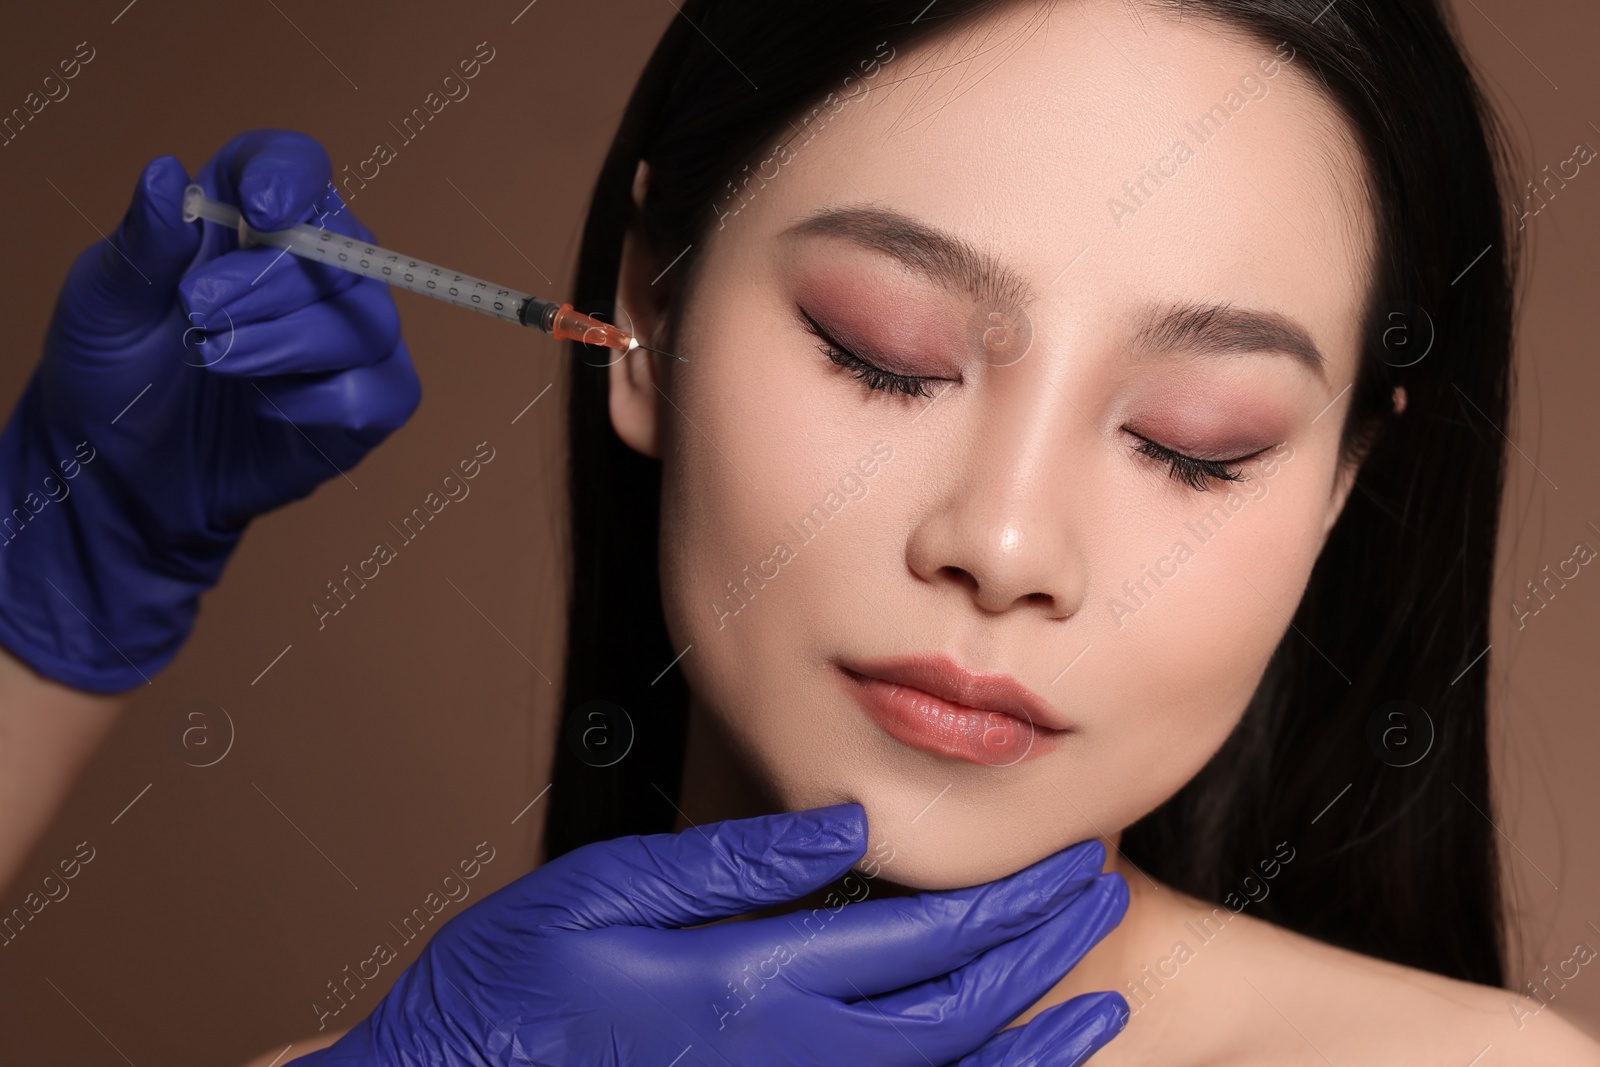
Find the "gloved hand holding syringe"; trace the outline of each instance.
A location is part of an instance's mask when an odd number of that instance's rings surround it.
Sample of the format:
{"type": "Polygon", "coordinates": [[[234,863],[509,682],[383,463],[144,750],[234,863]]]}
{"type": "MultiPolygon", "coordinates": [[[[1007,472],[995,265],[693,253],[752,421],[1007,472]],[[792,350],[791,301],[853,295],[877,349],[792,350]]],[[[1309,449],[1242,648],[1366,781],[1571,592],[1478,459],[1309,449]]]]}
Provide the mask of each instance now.
{"type": "Polygon", "coordinates": [[[551,333],[554,337],[626,351],[641,348],[687,362],[682,357],[643,345],[621,328],[576,311],[571,304],[550,302],[307,223],[272,232],[252,229],[237,207],[209,199],[201,186],[191,184],[184,190],[183,221],[192,222],[202,219],[236,230],[241,249],[262,244],[403,289],[551,333]]]}
{"type": "Polygon", "coordinates": [[[290,131],[260,130],[234,137],[192,176],[170,155],[147,164],[121,225],[78,257],[61,290],[38,367],[0,435],[0,546],[0,645],[46,678],[87,692],[116,693],[146,683],[176,655],[194,624],[201,594],[216,583],[247,525],[256,517],[307,495],[330,478],[354,485],[353,468],[417,409],[422,392],[390,290],[396,286],[621,353],[642,346],[621,327],[544,300],[381,248],[338,194],[327,154],[313,139],[290,131]]]}

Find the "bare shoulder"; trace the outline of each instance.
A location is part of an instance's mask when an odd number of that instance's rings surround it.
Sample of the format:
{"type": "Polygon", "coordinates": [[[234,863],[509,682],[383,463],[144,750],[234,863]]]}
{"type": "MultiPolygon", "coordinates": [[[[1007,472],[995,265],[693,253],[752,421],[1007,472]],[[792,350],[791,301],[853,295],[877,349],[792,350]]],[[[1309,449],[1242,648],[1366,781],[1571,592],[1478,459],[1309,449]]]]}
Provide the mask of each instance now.
{"type": "MultiPolygon", "coordinates": [[[[1521,1064],[1600,1067],[1600,1044],[1558,1013],[1562,980],[1546,981],[1539,1000],[1503,989],[1462,981],[1345,950],[1243,915],[1229,971],[1256,989],[1245,991],[1255,1002],[1263,1036],[1281,1052],[1293,1046],[1276,1044],[1295,1036],[1309,1063],[1343,1060],[1461,1067],[1508,1067],[1521,1064]]],[[[1580,958],[1600,969],[1593,951],[1569,961],[1582,970],[1580,958]]],[[[1262,1047],[1261,1062],[1286,1062],[1262,1047]]]]}

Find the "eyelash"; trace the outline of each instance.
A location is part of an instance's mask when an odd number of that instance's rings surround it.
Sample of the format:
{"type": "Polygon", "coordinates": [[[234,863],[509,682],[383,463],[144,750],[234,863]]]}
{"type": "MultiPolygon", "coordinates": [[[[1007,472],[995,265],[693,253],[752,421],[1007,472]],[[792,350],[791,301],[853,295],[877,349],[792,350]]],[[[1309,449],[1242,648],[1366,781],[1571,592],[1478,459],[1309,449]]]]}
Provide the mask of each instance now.
{"type": "Polygon", "coordinates": [[[1194,458],[1161,445],[1130,430],[1141,442],[1134,450],[1154,460],[1168,465],[1170,475],[1174,480],[1185,484],[1198,491],[1205,492],[1211,490],[1213,482],[1237,483],[1243,480],[1243,474],[1237,467],[1267,450],[1262,449],[1248,455],[1228,460],[1207,460],[1194,458]]]}
{"type": "MultiPolygon", "coordinates": [[[[852,376],[874,391],[922,397],[929,397],[928,383],[939,379],[894,374],[865,360],[833,340],[812,316],[800,308],[807,329],[818,341],[817,349],[838,366],[851,372],[852,376]]],[[[1168,466],[1171,478],[1202,492],[1210,491],[1214,482],[1236,483],[1243,480],[1243,474],[1237,467],[1261,454],[1265,449],[1232,460],[1208,460],[1191,457],[1137,434],[1132,434],[1142,442],[1134,450],[1168,466]]]]}
{"type": "Polygon", "coordinates": [[[805,321],[807,329],[818,341],[817,349],[836,365],[851,372],[852,376],[874,391],[921,397],[932,396],[927,384],[941,379],[894,374],[865,360],[833,340],[813,317],[801,308],[800,313],[805,321]]]}

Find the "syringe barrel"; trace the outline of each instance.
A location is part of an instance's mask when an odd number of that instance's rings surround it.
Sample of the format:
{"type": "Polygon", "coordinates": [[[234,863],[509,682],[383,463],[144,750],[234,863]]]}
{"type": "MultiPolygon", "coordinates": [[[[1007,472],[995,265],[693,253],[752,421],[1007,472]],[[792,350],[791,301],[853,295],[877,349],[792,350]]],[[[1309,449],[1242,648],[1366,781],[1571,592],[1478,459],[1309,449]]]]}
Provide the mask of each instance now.
{"type": "Polygon", "coordinates": [[[250,227],[237,207],[210,200],[197,183],[186,187],[182,214],[186,223],[203,219],[235,229],[241,246],[263,245],[281,249],[307,259],[515,323],[541,329],[561,340],[576,340],[588,345],[631,351],[639,342],[621,328],[575,310],[571,304],[550,302],[473,277],[320,227],[303,223],[277,231],[260,231],[250,227]]]}
{"type": "Polygon", "coordinates": [[[250,227],[237,207],[208,199],[200,185],[189,185],[184,194],[184,221],[203,219],[236,229],[242,246],[263,245],[282,249],[302,257],[384,282],[388,285],[445,301],[515,323],[523,323],[522,312],[524,304],[533,299],[528,293],[513,290],[313,225],[301,224],[279,231],[260,231],[250,227]]]}
{"type": "Polygon", "coordinates": [[[505,288],[483,279],[467,275],[378,246],[307,224],[301,224],[285,230],[266,232],[249,230],[250,241],[285,249],[303,257],[381,281],[394,287],[443,300],[512,322],[521,322],[520,310],[531,294],[505,288]]]}

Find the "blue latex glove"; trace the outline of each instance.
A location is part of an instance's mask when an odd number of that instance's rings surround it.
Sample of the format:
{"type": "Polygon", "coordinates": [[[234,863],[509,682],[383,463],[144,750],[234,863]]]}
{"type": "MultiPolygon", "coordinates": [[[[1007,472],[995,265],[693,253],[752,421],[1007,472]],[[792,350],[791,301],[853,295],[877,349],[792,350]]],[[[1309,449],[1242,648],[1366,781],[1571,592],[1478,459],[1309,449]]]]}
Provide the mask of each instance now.
{"type": "MultiPolygon", "coordinates": [[[[387,286],[265,248],[239,250],[234,232],[181,221],[185,168],[170,155],[147,165],[119,229],[78,257],[61,292],[39,364],[0,440],[0,643],[43,674],[79,689],[113,693],[143,682],[173,658],[193,625],[200,593],[213,585],[251,518],[309,494],[319,483],[348,470],[416,410],[421,394],[387,286]]],[[[338,201],[327,155],[313,139],[286,131],[260,131],[236,137],[205,165],[196,179],[212,198],[240,205],[249,224],[268,231],[307,221],[367,241],[373,237],[338,201]]]]}
{"type": "Polygon", "coordinates": [[[846,805],[712,824],[675,834],[624,837],[575,849],[496,892],[447,921],[370,1015],[332,1046],[293,1061],[298,1067],[570,1067],[848,1065],[867,1067],[1072,1067],[1119,1033],[1127,1018],[1126,1001],[1115,991],[1086,995],[1044,1011],[1023,1026],[996,1033],[1035,1002],[1122,918],[1128,887],[1118,874],[1098,875],[1105,853],[1099,842],[1084,842],[1007,878],[967,889],[859,901],[784,915],[683,929],[794,900],[844,875],[865,852],[866,824],[860,805],[846,805]]]}

